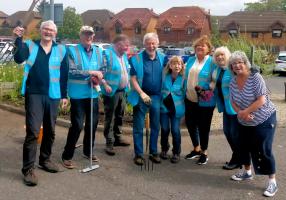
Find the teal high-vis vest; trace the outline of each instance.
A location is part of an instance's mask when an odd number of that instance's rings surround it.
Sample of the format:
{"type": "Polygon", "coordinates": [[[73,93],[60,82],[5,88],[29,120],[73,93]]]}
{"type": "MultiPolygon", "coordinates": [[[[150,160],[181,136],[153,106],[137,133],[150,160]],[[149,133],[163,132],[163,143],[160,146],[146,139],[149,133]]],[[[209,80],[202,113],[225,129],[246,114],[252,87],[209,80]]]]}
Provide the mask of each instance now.
{"type": "MultiPolygon", "coordinates": [[[[107,93],[103,85],[101,85],[101,89],[103,94],[109,96],[113,96],[118,88],[119,85],[121,80],[121,65],[119,61],[114,48],[113,47],[108,49],[107,48],[104,52],[106,57],[106,71],[104,74],[104,78],[107,82],[110,87],[112,88],[112,92],[111,93],[107,93]]],[[[128,60],[127,55],[125,52],[123,56],[123,61],[124,61],[127,73],[128,73],[129,69],[128,68],[129,64],[128,60]]],[[[125,89],[127,92],[128,88],[128,84],[127,87],[125,89]]]]}
{"type": "MultiPolygon", "coordinates": [[[[99,70],[102,64],[102,53],[101,49],[93,45],[92,46],[92,55],[90,61],[85,51],[84,47],[80,44],[77,44],[79,45],[69,47],[69,51],[72,58],[77,67],[78,70],[88,71],[93,70],[99,70]]],[[[74,99],[78,99],[91,98],[91,93],[93,93],[92,99],[93,98],[97,98],[99,94],[95,89],[91,90],[90,76],[75,77],[70,73],[69,72],[68,89],[68,94],[70,98],[74,99]]]]}
{"type": "MultiPolygon", "coordinates": [[[[49,97],[53,99],[60,99],[61,97],[60,82],[60,69],[61,63],[66,53],[66,48],[62,45],[54,45],[56,46],[52,46],[51,54],[49,60],[49,97]]],[[[26,83],[29,73],[30,70],[34,64],[38,53],[39,47],[36,43],[30,40],[26,40],[25,42],[27,45],[29,49],[29,56],[24,65],[24,73],[22,85],[21,94],[24,95],[26,90],[26,83]]]]}
{"type": "MultiPolygon", "coordinates": [[[[236,113],[233,108],[229,97],[229,85],[231,80],[233,76],[229,69],[227,68],[224,73],[222,79],[221,88],[222,86],[222,91],[224,102],[222,102],[220,98],[218,96],[218,88],[215,87],[214,90],[215,95],[217,104],[218,112],[220,113],[224,111],[225,108],[226,113],[230,115],[235,115],[236,113]]],[[[217,80],[219,77],[219,73],[220,73],[222,69],[220,67],[216,67],[212,74],[212,79],[214,82],[214,87],[216,84],[217,80]]]]}
{"type": "Polygon", "coordinates": [[[163,98],[164,99],[171,93],[173,99],[176,112],[176,117],[179,118],[183,116],[185,112],[185,104],[184,102],[186,90],[185,92],[185,81],[183,76],[179,74],[173,84],[171,74],[168,74],[164,77],[163,75],[162,91],[161,89],[162,94],[161,105],[160,111],[161,109],[161,113],[167,113],[168,111],[163,102],[163,98]]]}
{"type": "MultiPolygon", "coordinates": [[[[132,59],[130,60],[137,74],[136,76],[139,86],[142,87],[143,75],[143,51],[138,54],[130,58],[132,59]]],[[[128,102],[133,106],[136,106],[138,103],[139,99],[139,95],[136,90],[132,87],[131,86],[131,90],[127,98],[128,102]]],[[[162,66],[163,64],[165,55],[157,51],[156,54],[158,57],[161,64],[162,66]]]]}
{"type": "MultiPolygon", "coordinates": [[[[211,89],[210,88],[211,78],[212,72],[215,66],[214,65],[212,62],[212,58],[210,55],[209,57],[206,61],[198,76],[198,85],[204,89],[207,90],[211,89]]],[[[188,78],[189,72],[196,60],[196,56],[194,56],[189,58],[186,64],[186,68],[185,72],[186,80],[188,80],[188,78]]],[[[211,101],[199,101],[199,105],[205,107],[211,107],[215,106],[215,96],[214,96],[209,100],[211,101]]]]}

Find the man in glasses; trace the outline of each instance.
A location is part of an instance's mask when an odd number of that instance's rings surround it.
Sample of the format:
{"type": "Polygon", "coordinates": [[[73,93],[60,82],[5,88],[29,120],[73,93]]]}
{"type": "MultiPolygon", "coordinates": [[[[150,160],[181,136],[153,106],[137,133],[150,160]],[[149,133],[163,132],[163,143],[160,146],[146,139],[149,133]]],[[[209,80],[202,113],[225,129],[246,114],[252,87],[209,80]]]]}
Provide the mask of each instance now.
{"type": "MultiPolygon", "coordinates": [[[[69,58],[68,56],[69,66],[68,95],[69,95],[71,104],[71,126],[69,129],[66,144],[62,156],[62,162],[63,166],[69,169],[75,168],[75,164],[72,160],[74,153],[76,144],[83,128],[84,128],[83,147],[83,157],[89,159],[91,155],[89,150],[94,147],[95,134],[98,122],[98,107],[99,85],[101,83],[103,75],[100,69],[102,65],[102,50],[92,44],[94,37],[94,31],[92,27],[88,26],[82,26],[79,33],[80,39],[80,43],[74,46],[69,46],[69,58]],[[93,120],[91,125],[91,111],[93,114],[93,120]],[[92,138],[91,137],[90,131],[92,125],[92,138]],[[85,118],[85,128],[83,126],[85,118]],[[92,148],[90,142],[92,140],[92,148]]],[[[98,158],[92,153],[92,160],[97,163],[98,158]]]]}
{"type": "Polygon", "coordinates": [[[40,31],[41,39],[36,41],[28,40],[23,42],[22,39],[24,32],[24,28],[18,26],[12,31],[17,37],[15,44],[17,48],[14,58],[16,63],[23,63],[25,60],[24,69],[24,74],[21,94],[25,96],[26,122],[26,135],[23,147],[23,163],[22,172],[24,176],[24,183],[29,186],[34,186],[38,184],[38,179],[35,173],[35,169],[34,164],[36,160],[37,144],[37,140],[40,130],[42,124],[43,128],[43,135],[40,149],[39,166],[44,170],[51,173],[55,173],[59,171],[58,166],[51,161],[50,158],[52,150],[52,146],[55,138],[55,126],[60,100],[62,101],[62,107],[66,107],[68,102],[67,97],[67,89],[68,67],[66,52],[65,47],[54,42],[55,37],[57,33],[57,28],[52,20],[41,22],[40,31]]]}

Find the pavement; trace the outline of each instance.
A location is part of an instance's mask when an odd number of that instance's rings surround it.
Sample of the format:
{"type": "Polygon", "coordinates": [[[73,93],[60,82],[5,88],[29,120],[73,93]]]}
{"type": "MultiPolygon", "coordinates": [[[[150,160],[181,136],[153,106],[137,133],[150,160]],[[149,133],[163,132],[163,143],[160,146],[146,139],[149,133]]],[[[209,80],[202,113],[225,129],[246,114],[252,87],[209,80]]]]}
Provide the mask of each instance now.
{"type": "MultiPolygon", "coordinates": [[[[56,138],[53,150],[52,159],[59,164],[61,172],[54,174],[48,173],[38,168],[36,170],[39,180],[38,186],[34,187],[28,187],[23,184],[22,175],[20,171],[22,163],[22,146],[25,135],[24,125],[25,121],[24,116],[17,113],[5,110],[0,106],[0,153],[1,157],[0,168],[0,200],[15,200],[19,199],[24,200],[77,200],[81,199],[88,200],[94,199],[103,200],[179,200],[252,200],[268,199],[262,196],[267,179],[265,176],[255,176],[253,181],[237,182],[230,180],[230,176],[238,170],[226,171],[221,168],[224,163],[230,159],[231,151],[225,137],[220,129],[211,129],[209,145],[209,161],[206,165],[200,166],[195,163],[195,160],[185,160],[183,158],[191,149],[191,141],[188,135],[182,135],[182,159],[179,164],[172,164],[168,160],[154,166],[153,170],[142,169],[133,163],[133,146],[116,148],[116,154],[113,158],[104,153],[105,141],[103,135],[102,130],[98,129],[96,137],[96,144],[95,153],[100,158],[99,168],[88,173],[80,173],[79,170],[88,166],[90,162],[82,157],[82,149],[80,146],[75,153],[74,160],[78,166],[77,169],[69,170],[62,167],[60,157],[64,147],[68,130],[65,126],[56,126],[56,138]]],[[[276,135],[273,145],[274,154],[276,158],[277,170],[277,179],[279,186],[279,191],[273,199],[282,200],[286,200],[286,161],[285,157],[286,153],[286,130],[285,126],[279,126],[276,131],[276,135]]],[[[128,134],[125,136],[132,144],[132,136],[128,134]]],[[[82,142],[82,135],[79,141],[82,142]]]]}

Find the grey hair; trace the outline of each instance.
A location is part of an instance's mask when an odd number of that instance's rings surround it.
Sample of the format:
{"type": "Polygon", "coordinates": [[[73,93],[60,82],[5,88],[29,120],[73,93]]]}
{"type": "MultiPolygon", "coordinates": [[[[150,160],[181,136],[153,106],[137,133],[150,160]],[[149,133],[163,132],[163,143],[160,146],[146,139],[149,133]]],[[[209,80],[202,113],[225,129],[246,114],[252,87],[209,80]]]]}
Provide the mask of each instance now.
{"type": "Polygon", "coordinates": [[[40,26],[40,30],[41,30],[46,26],[47,26],[51,25],[57,34],[57,27],[55,23],[51,20],[46,20],[48,21],[43,21],[40,26]]]}
{"type": "Polygon", "coordinates": [[[232,53],[229,59],[229,66],[231,71],[233,72],[232,66],[230,66],[238,60],[240,60],[244,62],[246,66],[249,70],[251,69],[251,65],[249,60],[245,53],[245,52],[240,51],[236,51],[232,53]]]}
{"type": "Polygon", "coordinates": [[[223,54],[224,54],[226,61],[226,66],[228,66],[229,61],[231,54],[231,53],[228,48],[229,47],[223,46],[216,48],[213,55],[214,60],[213,58],[215,64],[218,64],[216,60],[216,56],[222,53],[223,54]]]}
{"type": "Polygon", "coordinates": [[[143,43],[144,45],[146,41],[150,39],[152,39],[156,40],[157,44],[159,44],[159,38],[157,34],[152,32],[148,33],[146,33],[143,38],[143,43]]]}

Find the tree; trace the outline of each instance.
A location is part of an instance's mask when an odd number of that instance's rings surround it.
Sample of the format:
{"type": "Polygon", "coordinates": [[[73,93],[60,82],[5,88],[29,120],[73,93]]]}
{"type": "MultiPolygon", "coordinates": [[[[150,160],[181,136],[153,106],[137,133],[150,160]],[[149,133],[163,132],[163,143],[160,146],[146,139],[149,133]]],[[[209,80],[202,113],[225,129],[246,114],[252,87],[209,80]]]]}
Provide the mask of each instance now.
{"type": "Polygon", "coordinates": [[[245,3],[244,5],[246,6],[245,11],[275,11],[282,10],[286,11],[286,0],[259,0],[258,2],[250,3],[245,3]]]}
{"type": "Polygon", "coordinates": [[[78,39],[79,37],[79,32],[80,28],[83,24],[81,16],[78,14],[76,14],[76,9],[71,7],[67,7],[64,11],[63,22],[63,26],[61,27],[59,27],[58,33],[58,37],[61,39],[78,39]]]}

